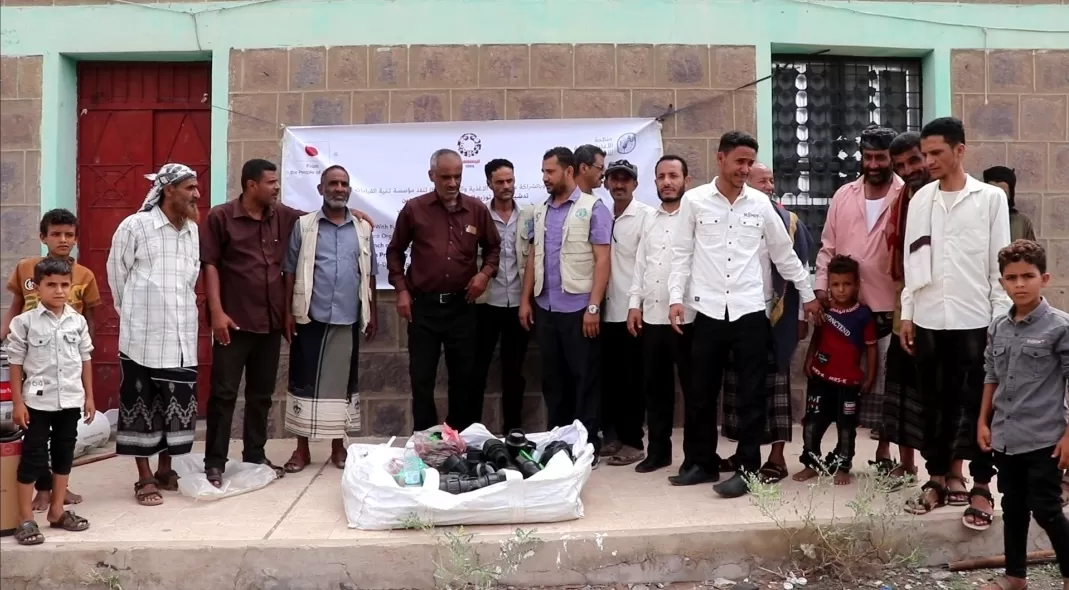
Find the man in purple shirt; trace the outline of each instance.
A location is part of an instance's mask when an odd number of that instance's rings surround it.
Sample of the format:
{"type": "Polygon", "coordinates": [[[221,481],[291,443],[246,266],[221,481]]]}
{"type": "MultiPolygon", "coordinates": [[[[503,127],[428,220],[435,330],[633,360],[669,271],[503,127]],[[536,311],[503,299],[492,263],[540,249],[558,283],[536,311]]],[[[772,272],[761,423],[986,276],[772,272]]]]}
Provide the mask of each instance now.
{"type": "Polygon", "coordinates": [[[576,418],[582,422],[595,449],[595,467],[600,444],[598,437],[601,393],[601,345],[598,339],[601,311],[610,272],[610,245],[613,215],[599,198],[582,192],[575,182],[575,156],[569,148],[557,147],[546,152],[542,165],[543,181],[550,195],[545,203],[536,206],[533,216],[522,230],[531,245],[531,252],[527,259],[520,305],[520,321],[527,330],[538,324],[538,340],[543,362],[543,389],[549,428],[571,424],[576,418]]]}

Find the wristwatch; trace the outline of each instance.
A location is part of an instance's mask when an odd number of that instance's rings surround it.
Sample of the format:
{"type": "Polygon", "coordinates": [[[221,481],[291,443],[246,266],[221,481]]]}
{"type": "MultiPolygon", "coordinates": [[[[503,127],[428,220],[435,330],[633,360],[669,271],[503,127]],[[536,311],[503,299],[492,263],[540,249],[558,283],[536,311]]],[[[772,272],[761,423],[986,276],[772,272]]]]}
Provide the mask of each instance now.
{"type": "Polygon", "coordinates": [[[587,309],[587,313],[593,315],[598,315],[600,311],[600,309],[598,305],[596,305],[590,304],[587,309]]]}

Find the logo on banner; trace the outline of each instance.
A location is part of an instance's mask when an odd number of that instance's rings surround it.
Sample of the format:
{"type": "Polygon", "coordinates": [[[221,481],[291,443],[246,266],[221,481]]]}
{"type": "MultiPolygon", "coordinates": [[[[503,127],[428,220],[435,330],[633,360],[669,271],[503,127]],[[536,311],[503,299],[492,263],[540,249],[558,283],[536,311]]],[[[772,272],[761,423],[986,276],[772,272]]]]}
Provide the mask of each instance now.
{"type": "Polygon", "coordinates": [[[463,133],[457,142],[457,148],[459,153],[466,158],[473,158],[478,155],[481,150],[481,140],[475,133],[463,133]]]}
{"type": "Polygon", "coordinates": [[[618,138],[616,147],[619,154],[627,154],[633,151],[637,145],[637,137],[635,133],[625,133],[618,138]]]}

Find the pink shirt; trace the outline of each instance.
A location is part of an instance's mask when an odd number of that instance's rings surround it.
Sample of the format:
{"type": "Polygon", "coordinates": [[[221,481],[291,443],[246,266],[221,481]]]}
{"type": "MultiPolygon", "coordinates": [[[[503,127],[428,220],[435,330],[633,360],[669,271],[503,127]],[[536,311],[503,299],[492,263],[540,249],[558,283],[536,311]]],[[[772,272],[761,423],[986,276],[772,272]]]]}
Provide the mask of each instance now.
{"type": "Polygon", "coordinates": [[[848,255],[859,262],[861,279],[860,300],[875,312],[892,312],[895,308],[897,286],[888,270],[891,253],[887,245],[885,232],[891,216],[890,206],[895,195],[899,194],[905,182],[896,175],[892,175],[892,184],[876,214],[875,224],[869,230],[863,177],[840,188],[835,194],[830,205],[821,238],[821,247],[817,257],[816,290],[827,290],[827,266],[834,255],[848,255]]]}

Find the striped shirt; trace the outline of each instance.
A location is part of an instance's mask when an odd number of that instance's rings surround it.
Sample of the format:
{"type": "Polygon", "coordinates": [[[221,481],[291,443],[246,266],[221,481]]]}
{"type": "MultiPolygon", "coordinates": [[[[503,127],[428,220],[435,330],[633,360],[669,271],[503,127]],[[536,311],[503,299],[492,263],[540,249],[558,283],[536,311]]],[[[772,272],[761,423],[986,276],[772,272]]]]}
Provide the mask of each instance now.
{"type": "Polygon", "coordinates": [[[122,221],[114,234],[107,264],[107,276],[120,321],[119,334],[119,351],[138,364],[148,368],[170,369],[197,366],[198,307],[194,289],[200,269],[199,234],[197,225],[187,220],[181,229],[176,229],[157,206],[149,211],[133,214],[122,221]]]}

